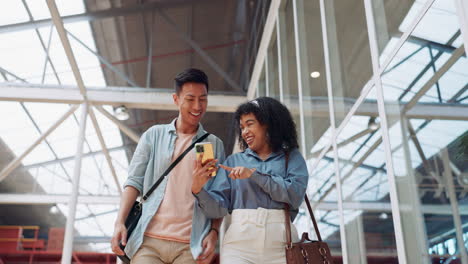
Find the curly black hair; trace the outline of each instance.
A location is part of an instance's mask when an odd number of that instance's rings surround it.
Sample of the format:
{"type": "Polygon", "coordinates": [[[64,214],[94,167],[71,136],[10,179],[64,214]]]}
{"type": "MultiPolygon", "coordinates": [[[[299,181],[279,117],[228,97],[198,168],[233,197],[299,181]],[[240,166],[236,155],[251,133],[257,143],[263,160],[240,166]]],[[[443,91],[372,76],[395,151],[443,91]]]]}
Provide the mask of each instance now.
{"type": "MultiPolygon", "coordinates": [[[[298,144],[296,126],[290,112],[285,105],[273,98],[267,97],[260,97],[256,99],[245,103],[238,106],[234,116],[238,125],[242,116],[251,113],[253,113],[260,124],[267,126],[268,142],[273,152],[281,151],[289,152],[295,148],[298,148],[298,144]]],[[[239,143],[242,150],[244,150],[248,147],[247,143],[243,140],[240,125],[237,129],[239,143]]]]}

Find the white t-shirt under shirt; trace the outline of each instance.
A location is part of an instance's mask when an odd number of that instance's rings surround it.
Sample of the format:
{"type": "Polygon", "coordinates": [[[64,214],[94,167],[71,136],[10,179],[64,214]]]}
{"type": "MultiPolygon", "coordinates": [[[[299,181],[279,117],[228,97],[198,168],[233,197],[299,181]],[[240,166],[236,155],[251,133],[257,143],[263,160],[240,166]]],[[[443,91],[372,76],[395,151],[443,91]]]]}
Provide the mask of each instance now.
{"type": "MultiPolygon", "coordinates": [[[[146,230],[145,235],[148,236],[161,239],[186,243],[190,243],[190,238],[192,223],[194,200],[191,190],[192,180],[192,174],[194,169],[195,153],[191,150],[172,170],[169,174],[166,188],[164,198],[157,212],[153,217],[146,230]]],[[[173,162],[185,149],[191,145],[194,134],[187,134],[177,133],[177,138],[175,142],[175,147],[172,159],[173,162]]]]}

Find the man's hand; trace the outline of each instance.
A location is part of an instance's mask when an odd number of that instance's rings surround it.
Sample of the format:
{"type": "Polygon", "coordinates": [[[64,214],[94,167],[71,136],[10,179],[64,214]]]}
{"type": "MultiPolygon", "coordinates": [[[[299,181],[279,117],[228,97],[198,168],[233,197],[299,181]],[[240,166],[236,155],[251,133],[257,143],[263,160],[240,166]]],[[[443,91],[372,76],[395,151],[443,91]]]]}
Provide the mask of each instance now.
{"type": "Polygon", "coordinates": [[[219,166],[229,172],[231,173],[227,176],[230,177],[232,179],[243,179],[250,178],[252,175],[256,170],[255,168],[249,169],[250,168],[240,167],[231,167],[225,166],[220,164],[219,166]]]}
{"type": "Polygon", "coordinates": [[[201,255],[196,259],[196,263],[199,264],[210,264],[215,254],[215,248],[218,237],[218,235],[216,231],[211,230],[208,234],[203,240],[202,244],[203,248],[203,251],[201,255]]]}
{"type": "Polygon", "coordinates": [[[111,247],[113,252],[118,255],[125,255],[125,252],[120,248],[119,244],[120,240],[124,246],[126,245],[127,241],[127,230],[124,224],[116,224],[115,226],[114,233],[111,240],[111,247]]]}
{"type": "Polygon", "coordinates": [[[195,162],[195,167],[192,177],[193,175],[193,180],[191,189],[192,193],[197,194],[198,194],[206,183],[207,182],[211,179],[211,174],[217,169],[215,165],[218,160],[215,159],[206,161],[203,165],[202,161],[203,157],[203,153],[201,153],[199,157],[195,162]]]}

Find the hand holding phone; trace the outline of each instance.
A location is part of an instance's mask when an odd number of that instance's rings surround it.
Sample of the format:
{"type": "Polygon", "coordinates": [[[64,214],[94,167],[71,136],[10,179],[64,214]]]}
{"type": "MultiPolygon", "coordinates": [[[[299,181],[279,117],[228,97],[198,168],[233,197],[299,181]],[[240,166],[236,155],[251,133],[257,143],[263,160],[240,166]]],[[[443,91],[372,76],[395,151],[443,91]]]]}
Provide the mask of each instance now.
{"type": "MultiPolygon", "coordinates": [[[[203,153],[202,164],[204,164],[209,160],[213,160],[214,158],[214,153],[212,143],[208,142],[203,142],[195,144],[195,147],[196,157],[198,161],[200,155],[203,153]]],[[[216,171],[214,171],[211,175],[212,177],[216,175],[216,171]]]]}

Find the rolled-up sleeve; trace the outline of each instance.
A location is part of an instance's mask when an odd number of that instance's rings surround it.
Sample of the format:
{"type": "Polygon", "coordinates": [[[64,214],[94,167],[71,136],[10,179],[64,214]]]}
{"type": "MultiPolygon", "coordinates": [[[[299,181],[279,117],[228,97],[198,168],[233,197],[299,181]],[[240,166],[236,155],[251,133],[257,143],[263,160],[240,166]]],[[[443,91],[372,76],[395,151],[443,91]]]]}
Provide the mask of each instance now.
{"type": "Polygon", "coordinates": [[[294,150],[290,153],[287,172],[285,177],[278,175],[271,175],[265,174],[260,171],[255,171],[251,178],[263,190],[275,201],[288,203],[293,208],[298,208],[303,200],[307,186],[309,176],[305,161],[298,150],[294,150]]]}
{"type": "Polygon", "coordinates": [[[218,163],[223,163],[225,159],[225,154],[224,145],[222,141],[218,138],[216,138],[215,141],[215,146],[216,144],[215,151],[215,158],[218,159],[218,163]]]}
{"type": "Polygon", "coordinates": [[[137,189],[141,194],[143,191],[143,185],[146,171],[151,152],[151,146],[150,131],[146,131],[141,137],[128,168],[128,178],[124,184],[124,188],[127,186],[131,186],[137,189]]]}

